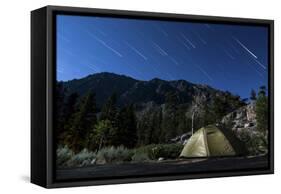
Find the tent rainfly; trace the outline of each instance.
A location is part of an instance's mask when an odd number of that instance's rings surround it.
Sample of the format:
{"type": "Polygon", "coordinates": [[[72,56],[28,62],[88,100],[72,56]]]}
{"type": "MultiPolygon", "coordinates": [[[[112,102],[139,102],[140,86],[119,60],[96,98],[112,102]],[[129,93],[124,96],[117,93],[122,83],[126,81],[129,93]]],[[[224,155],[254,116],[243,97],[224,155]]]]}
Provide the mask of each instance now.
{"type": "Polygon", "coordinates": [[[180,157],[192,158],[193,157],[201,157],[222,156],[232,156],[236,155],[235,151],[229,140],[226,137],[221,131],[219,128],[214,125],[208,125],[208,126],[201,128],[192,135],[185,145],[180,155],[180,157]]]}

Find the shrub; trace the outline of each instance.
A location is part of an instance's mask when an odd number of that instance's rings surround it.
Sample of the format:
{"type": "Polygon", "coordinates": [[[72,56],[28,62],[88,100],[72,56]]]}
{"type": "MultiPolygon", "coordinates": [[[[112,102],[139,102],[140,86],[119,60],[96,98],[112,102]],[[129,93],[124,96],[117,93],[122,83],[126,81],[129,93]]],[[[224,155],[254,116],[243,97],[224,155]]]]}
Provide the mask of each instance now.
{"type": "Polygon", "coordinates": [[[96,158],[96,154],[93,152],[89,151],[85,148],[80,152],[79,153],[74,155],[67,161],[66,165],[69,167],[78,167],[87,166],[93,164],[96,158]]]}
{"type": "Polygon", "coordinates": [[[239,137],[245,143],[250,155],[252,156],[259,155],[267,154],[268,150],[268,142],[267,133],[259,132],[261,131],[256,131],[251,133],[247,131],[242,131],[244,132],[240,132],[239,137]]]}
{"type": "Polygon", "coordinates": [[[132,161],[135,162],[145,162],[150,160],[150,159],[147,153],[135,152],[132,157],[132,161]]]}
{"type": "Polygon", "coordinates": [[[109,147],[105,147],[101,149],[96,153],[90,151],[85,148],[80,152],[76,154],[67,147],[68,146],[62,147],[57,148],[57,165],[60,167],[81,167],[90,165],[95,164],[105,164],[109,163],[118,164],[125,162],[131,162],[129,161],[138,162],[146,162],[152,160],[157,160],[161,157],[167,159],[174,159],[178,157],[184,145],[178,144],[152,144],[133,149],[128,149],[123,146],[113,147],[114,146],[109,147]]]}
{"type": "Polygon", "coordinates": [[[105,147],[98,151],[96,160],[97,164],[114,163],[122,163],[127,161],[131,161],[132,155],[133,154],[132,150],[130,150],[122,146],[115,147],[111,146],[112,147],[105,147]]]}
{"type": "Polygon", "coordinates": [[[152,149],[152,153],[154,158],[157,159],[161,157],[165,158],[172,159],[178,158],[183,148],[183,145],[181,144],[165,144],[157,146],[156,147],[152,149]]]}
{"type": "Polygon", "coordinates": [[[178,158],[182,149],[183,149],[183,145],[179,144],[152,144],[150,145],[149,145],[137,148],[135,152],[136,155],[146,154],[150,160],[156,160],[160,158],[160,157],[168,159],[173,159],[178,158]]]}
{"type": "Polygon", "coordinates": [[[67,165],[66,163],[70,160],[74,153],[66,146],[62,147],[64,146],[59,146],[56,152],[57,156],[56,160],[57,166],[62,167],[68,166],[67,165]]]}

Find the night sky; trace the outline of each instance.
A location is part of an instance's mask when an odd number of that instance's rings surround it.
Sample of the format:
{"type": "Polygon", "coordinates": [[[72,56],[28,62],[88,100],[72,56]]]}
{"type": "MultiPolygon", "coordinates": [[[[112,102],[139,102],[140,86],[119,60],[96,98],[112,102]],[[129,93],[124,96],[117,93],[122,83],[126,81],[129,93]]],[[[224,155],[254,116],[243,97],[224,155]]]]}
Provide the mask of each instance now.
{"type": "Polygon", "coordinates": [[[141,80],[149,80],[157,77],[166,80],[174,80],[183,79],[195,83],[206,84],[218,89],[227,90],[244,98],[248,97],[251,89],[258,89],[262,84],[267,86],[268,72],[268,31],[266,27],[217,24],[177,22],[150,20],[124,19],[99,17],[74,16],[60,15],[57,18],[57,80],[70,80],[76,78],[81,78],[91,74],[102,72],[111,72],[126,75],[141,80]]]}

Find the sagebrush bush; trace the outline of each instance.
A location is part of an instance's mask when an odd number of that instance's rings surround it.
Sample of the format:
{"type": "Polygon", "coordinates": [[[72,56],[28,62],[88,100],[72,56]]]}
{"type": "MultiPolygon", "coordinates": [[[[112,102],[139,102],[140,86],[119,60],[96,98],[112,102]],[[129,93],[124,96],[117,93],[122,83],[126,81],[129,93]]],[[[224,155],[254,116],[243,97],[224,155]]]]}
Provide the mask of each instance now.
{"type": "Polygon", "coordinates": [[[179,144],[154,144],[150,145],[142,146],[135,149],[128,149],[123,146],[114,147],[114,146],[109,147],[105,147],[101,149],[96,153],[88,150],[89,149],[84,149],[80,152],[76,154],[72,151],[66,146],[62,147],[61,145],[57,150],[57,165],[60,167],[80,167],[97,164],[118,164],[126,162],[147,162],[153,160],[158,160],[159,158],[172,159],[178,158],[183,147],[183,145],[179,144]]]}
{"type": "Polygon", "coordinates": [[[93,152],[89,151],[86,149],[84,149],[80,152],[76,154],[66,146],[59,146],[57,150],[57,160],[56,158],[57,166],[60,167],[78,167],[90,165],[96,157],[96,154],[93,152]]]}
{"type": "Polygon", "coordinates": [[[56,152],[57,156],[56,160],[57,166],[62,167],[66,167],[67,165],[67,163],[71,158],[74,154],[67,146],[59,146],[56,152]]]}
{"type": "Polygon", "coordinates": [[[115,147],[111,146],[112,147],[105,147],[98,151],[96,158],[97,164],[114,163],[119,163],[131,161],[132,156],[133,154],[132,150],[130,150],[122,146],[115,147]]]}
{"type": "Polygon", "coordinates": [[[96,158],[96,154],[93,152],[89,151],[85,148],[80,152],[79,153],[74,155],[67,161],[66,165],[69,167],[78,167],[87,166],[93,164],[94,164],[96,158]]]}

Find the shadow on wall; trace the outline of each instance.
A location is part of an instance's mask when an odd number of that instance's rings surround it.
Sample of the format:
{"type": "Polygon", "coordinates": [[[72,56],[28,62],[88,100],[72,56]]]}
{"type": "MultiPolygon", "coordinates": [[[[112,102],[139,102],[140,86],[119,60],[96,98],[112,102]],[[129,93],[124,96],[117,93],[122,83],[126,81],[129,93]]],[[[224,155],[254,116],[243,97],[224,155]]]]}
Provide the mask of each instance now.
{"type": "Polygon", "coordinates": [[[30,183],[30,177],[26,175],[21,175],[20,179],[22,180],[20,181],[23,181],[27,183],[30,183]]]}

